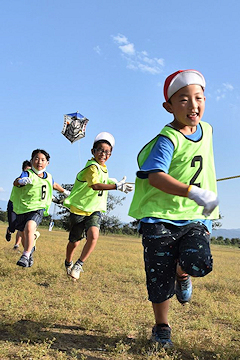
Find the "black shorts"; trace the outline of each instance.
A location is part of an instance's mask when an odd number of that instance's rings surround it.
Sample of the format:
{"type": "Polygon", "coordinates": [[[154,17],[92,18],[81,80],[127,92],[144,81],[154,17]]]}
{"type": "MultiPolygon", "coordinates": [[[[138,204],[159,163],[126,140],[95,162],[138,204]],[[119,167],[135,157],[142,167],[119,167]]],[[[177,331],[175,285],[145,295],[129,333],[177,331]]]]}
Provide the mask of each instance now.
{"type": "Polygon", "coordinates": [[[210,249],[210,235],[206,227],[200,223],[193,223],[183,226],[176,226],[168,223],[161,222],[157,223],[141,223],[142,241],[144,249],[144,256],[147,288],[150,301],[154,303],[160,303],[172,297],[175,293],[175,286],[176,268],[177,262],[186,273],[192,276],[199,277],[207,275],[212,269],[212,257],[210,249]]]}
{"type": "Polygon", "coordinates": [[[17,230],[23,231],[27,222],[30,220],[32,220],[36,222],[36,226],[38,226],[41,222],[43,218],[44,209],[42,209],[40,210],[33,211],[26,213],[17,215],[16,224],[15,226],[17,230]]]}
{"type": "Polygon", "coordinates": [[[79,215],[72,213],[70,213],[70,226],[69,241],[73,243],[83,239],[86,235],[87,232],[90,227],[94,226],[98,228],[99,229],[100,228],[101,218],[101,212],[97,211],[90,214],[92,215],[87,216],[83,215],[79,215]]]}
{"type": "Polygon", "coordinates": [[[8,223],[8,228],[11,233],[14,233],[16,228],[16,223],[17,215],[13,210],[13,204],[11,200],[9,200],[7,206],[8,223]]]}

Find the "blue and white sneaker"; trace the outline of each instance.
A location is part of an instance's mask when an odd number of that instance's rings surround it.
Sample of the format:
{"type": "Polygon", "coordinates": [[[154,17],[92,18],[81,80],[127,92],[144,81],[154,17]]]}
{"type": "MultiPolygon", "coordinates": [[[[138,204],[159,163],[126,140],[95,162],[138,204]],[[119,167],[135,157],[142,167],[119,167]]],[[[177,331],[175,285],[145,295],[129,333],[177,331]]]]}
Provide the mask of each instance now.
{"type": "Polygon", "coordinates": [[[29,265],[29,259],[26,257],[28,256],[22,255],[19,260],[18,259],[17,265],[23,267],[28,267],[29,265]]]}
{"type": "Polygon", "coordinates": [[[191,299],[192,293],[192,283],[189,275],[185,275],[181,277],[177,276],[176,279],[175,290],[176,296],[179,302],[182,304],[188,303],[191,299]]]}
{"type": "Polygon", "coordinates": [[[173,344],[171,340],[171,328],[169,325],[163,324],[159,324],[161,325],[156,325],[152,328],[152,332],[151,341],[152,341],[160,345],[162,347],[160,348],[168,349],[173,347],[173,344]]]}

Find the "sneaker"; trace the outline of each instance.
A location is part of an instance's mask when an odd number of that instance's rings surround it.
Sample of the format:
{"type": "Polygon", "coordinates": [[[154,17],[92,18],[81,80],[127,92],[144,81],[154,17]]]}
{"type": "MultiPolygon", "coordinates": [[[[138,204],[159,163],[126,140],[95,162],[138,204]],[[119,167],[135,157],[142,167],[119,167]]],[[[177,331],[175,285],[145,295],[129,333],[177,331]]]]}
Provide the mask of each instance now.
{"type": "Polygon", "coordinates": [[[19,260],[18,260],[17,264],[18,266],[27,267],[29,266],[29,259],[24,255],[23,254],[19,260]]]}
{"type": "Polygon", "coordinates": [[[32,256],[33,255],[30,255],[29,260],[28,267],[32,267],[34,262],[34,260],[32,256]]]}
{"type": "Polygon", "coordinates": [[[83,269],[81,264],[77,261],[73,266],[71,271],[70,276],[75,279],[79,279],[81,271],[82,273],[83,271],[83,269]]]}
{"type": "Polygon", "coordinates": [[[72,275],[71,274],[71,273],[73,266],[73,261],[70,262],[68,266],[65,260],[65,268],[68,276],[72,275]]]}
{"type": "Polygon", "coordinates": [[[11,240],[11,231],[10,233],[8,227],[6,233],[5,237],[8,242],[11,240]]]}
{"type": "Polygon", "coordinates": [[[29,262],[28,266],[31,267],[33,266],[34,261],[33,256],[33,252],[36,250],[35,245],[32,249],[29,259],[29,262]]]}
{"type": "Polygon", "coordinates": [[[34,252],[36,249],[36,242],[37,240],[40,236],[40,232],[39,231],[35,231],[34,236],[35,236],[34,241],[34,245],[35,249],[34,252]]]}
{"type": "Polygon", "coordinates": [[[175,291],[178,301],[182,304],[184,304],[190,301],[192,294],[192,283],[189,275],[186,276],[178,277],[176,278],[176,282],[175,291]]]}
{"type": "Polygon", "coordinates": [[[17,251],[19,249],[19,245],[14,245],[13,250],[17,251]]]}
{"type": "Polygon", "coordinates": [[[151,341],[152,341],[159,344],[161,347],[167,349],[173,347],[173,344],[171,340],[171,329],[169,325],[164,326],[160,325],[156,325],[152,328],[152,332],[151,341]]]}

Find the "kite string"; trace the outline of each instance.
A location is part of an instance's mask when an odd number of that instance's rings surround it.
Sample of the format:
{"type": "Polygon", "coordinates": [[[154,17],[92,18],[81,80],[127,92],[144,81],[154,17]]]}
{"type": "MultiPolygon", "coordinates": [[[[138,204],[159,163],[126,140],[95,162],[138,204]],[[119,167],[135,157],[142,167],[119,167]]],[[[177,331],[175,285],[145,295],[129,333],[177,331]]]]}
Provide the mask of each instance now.
{"type": "Polygon", "coordinates": [[[79,167],[81,170],[81,158],[80,145],[80,141],[78,141],[78,145],[79,159],[79,165],[80,163],[79,167]]]}
{"type": "MultiPolygon", "coordinates": [[[[216,181],[222,181],[231,179],[238,178],[240,177],[240,175],[235,175],[237,176],[233,176],[224,178],[217,179],[216,181]]],[[[133,184],[134,186],[135,182],[127,182],[125,183],[132,184],[133,184]]]]}

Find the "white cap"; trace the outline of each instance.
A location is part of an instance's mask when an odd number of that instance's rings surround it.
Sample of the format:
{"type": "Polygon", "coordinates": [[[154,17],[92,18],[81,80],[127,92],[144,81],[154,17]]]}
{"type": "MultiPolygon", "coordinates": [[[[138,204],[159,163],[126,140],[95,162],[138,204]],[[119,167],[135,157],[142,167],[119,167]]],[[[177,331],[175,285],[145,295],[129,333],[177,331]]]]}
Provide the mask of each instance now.
{"type": "Polygon", "coordinates": [[[199,85],[200,85],[204,90],[206,85],[205,80],[202,74],[196,70],[189,69],[191,70],[180,70],[172,74],[165,80],[164,89],[164,95],[167,102],[171,97],[174,94],[180,89],[186,86],[194,84],[199,85]]]}
{"type": "Polygon", "coordinates": [[[112,147],[113,148],[115,144],[115,140],[113,136],[110,133],[106,132],[102,132],[100,133],[95,137],[94,142],[94,143],[98,142],[96,141],[105,140],[109,142],[112,147]]]}

